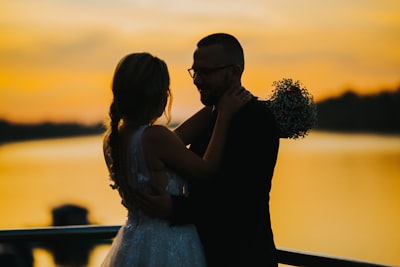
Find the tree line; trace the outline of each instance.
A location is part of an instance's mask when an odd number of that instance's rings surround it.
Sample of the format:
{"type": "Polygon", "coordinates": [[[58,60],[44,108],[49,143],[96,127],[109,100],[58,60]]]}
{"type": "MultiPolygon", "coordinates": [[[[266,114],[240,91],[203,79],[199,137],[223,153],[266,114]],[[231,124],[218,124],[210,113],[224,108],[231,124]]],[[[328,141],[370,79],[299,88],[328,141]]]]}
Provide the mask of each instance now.
{"type": "Polygon", "coordinates": [[[331,98],[317,103],[318,119],[318,123],[315,129],[352,132],[369,132],[395,134],[400,134],[400,87],[395,91],[383,91],[377,94],[360,96],[350,90],[337,98],[331,98]]]}
{"type": "MultiPolygon", "coordinates": [[[[323,101],[317,102],[318,120],[315,129],[332,131],[353,132],[372,132],[377,133],[400,134],[400,87],[393,91],[385,91],[375,94],[361,96],[355,93],[350,90],[338,97],[327,99],[323,101]]],[[[90,135],[100,134],[105,132],[105,126],[101,123],[89,126],[83,125],[76,123],[52,123],[30,124],[18,124],[10,123],[5,120],[0,120],[0,143],[25,140],[90,135]]]]}
{"type": "Polygon", "coordinates": [[[25,124],[18,124],[10,123],[4,120],[0,120],[0,143],[15,141],[38,139],[55,138],[75,136],[79,136],[99,134],[105,132],[105,126],[101,123],[89,126],[83,125],[76,123],[53,123],[25,124]]]}

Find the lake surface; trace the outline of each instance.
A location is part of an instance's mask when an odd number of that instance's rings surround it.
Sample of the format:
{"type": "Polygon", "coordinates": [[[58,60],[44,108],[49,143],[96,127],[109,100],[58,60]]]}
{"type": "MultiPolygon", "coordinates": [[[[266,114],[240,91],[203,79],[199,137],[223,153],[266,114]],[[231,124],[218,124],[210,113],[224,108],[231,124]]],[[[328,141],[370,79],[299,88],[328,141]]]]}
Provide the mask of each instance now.
{"type": "MultiPolygon", "coordinates": [[[[367,261],[396,266],[400,266],[400,136],[364,134],[344,134],[314,131],[307,138],[296,140],[282,140],[271,192],[271,214],[276,243],[278,247],[367,261]]],[[[89,219],[93,224],[110,225],[124,224],[126,213],[116,192],[110,189],[107,171],[102,157],[102,135],[95,136],[19,142],[0,145],[0,228],[12,228],[48,226],[52,224],[51,209],[60,205],[70,203],[86,207],[89,211],[89,219]]],[[[55,267],[52,256],[44,249],[34,249],[35,267],[55,267]]],[[[88,267],[99,266],[110,245],[99,245],[92,251],[88,267]]]]}

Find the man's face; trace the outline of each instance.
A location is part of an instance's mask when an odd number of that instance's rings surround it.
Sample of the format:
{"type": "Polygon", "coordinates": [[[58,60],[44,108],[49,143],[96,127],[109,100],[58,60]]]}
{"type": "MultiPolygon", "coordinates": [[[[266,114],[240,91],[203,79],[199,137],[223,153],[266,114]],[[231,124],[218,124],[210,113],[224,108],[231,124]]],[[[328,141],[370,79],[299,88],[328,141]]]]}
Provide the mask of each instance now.
{"type": "Polygon", "coordinates": [[[212,45],[198,48],[194,53],[194,60],[192,68],[195,72],[195,75],[193,81],[199,91],[202,103],[207,106],[211,106],[217,104],[219,99],[226,90],[230,88],[232,80],[232,66],[231,62],[226,62],[223,56],[223,47],[220,45],[212,45]]]}

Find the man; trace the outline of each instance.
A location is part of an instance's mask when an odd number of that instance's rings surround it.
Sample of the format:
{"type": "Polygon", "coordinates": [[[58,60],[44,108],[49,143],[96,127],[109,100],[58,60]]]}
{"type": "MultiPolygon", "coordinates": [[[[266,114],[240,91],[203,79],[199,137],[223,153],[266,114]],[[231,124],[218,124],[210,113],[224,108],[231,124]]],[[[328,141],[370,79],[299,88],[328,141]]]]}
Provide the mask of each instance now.
{"type": "MultiPolygon", "coordinates": [[[[170,220],[172,225],[191,223],[195,224],[203,244],[209,266],[277,266],[277,256],[270,219],[269,202],[269,194],[279,146],[279,136],[278,129],[272,114],[263,102],[255,97],[238,111],[231,122],[220,167],[216,176],[201,182],[190,182],[189,187],[189,193],[186,198],[167,195],[163,194],[157,197],[149,197],[145,200],[148,213],[153,216],[166,217],[170,220]]],[[[222,33],[216,33],[208,36],[199,41],[194,54],[192,67],[189,72],[200,94],[201,102],[206,106],[216,106],[220,97],[231,86],[241,85],[241,78],[244,68],[244,59],[242,47],[236,38],[228,34],[222,33]]],[[[191,150],[202,156],[208,144],[215,121],[215,117],[205,127],[201,127],[201,131],[190,145],[191,150]]]]}

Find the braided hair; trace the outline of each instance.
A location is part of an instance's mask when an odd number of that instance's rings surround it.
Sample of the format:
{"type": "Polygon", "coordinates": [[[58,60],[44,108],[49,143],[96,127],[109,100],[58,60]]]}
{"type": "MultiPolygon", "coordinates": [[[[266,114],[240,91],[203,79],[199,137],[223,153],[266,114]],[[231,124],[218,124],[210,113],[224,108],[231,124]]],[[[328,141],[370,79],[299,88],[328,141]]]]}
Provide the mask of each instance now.
{"type": "Polygon", "coordinates": [[[107,129],[104,139],[104,155],[110,173],[110,177],[114,184],[110,185],[114,189],[119,189],[124,182],[121,175],[120,168],[120,155],[119,128],[124,124],[129,124],[130,126],[137,127],[141,125],[152,125],[164,114],[167,119],[167,124],[170,121],[171,93],[169,86],[170,80],[168,69],[166,63],[162,60],[148,53],[142,52],[129,54],[122,58],[115,69],[112,86],[113,99],[109,109],[109,123],[106,125],[107,129]]]}

